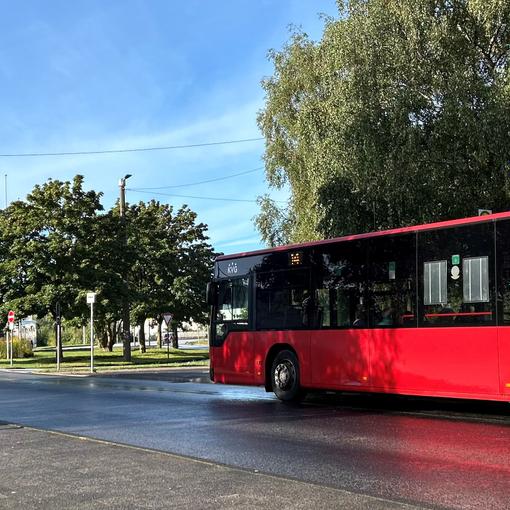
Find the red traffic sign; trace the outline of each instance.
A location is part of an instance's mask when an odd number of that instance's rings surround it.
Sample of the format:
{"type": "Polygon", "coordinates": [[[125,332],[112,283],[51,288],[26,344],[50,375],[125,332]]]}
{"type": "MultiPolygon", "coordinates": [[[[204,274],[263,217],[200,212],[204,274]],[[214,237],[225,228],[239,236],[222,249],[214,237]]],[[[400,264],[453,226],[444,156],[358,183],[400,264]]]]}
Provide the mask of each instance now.
{"type": "Polygon", "coordinates": [[[167,313],[163,313],[163,317],[167,326],[168,327],[173,318],[173,314],[172,313],[166,312],[167,313]]]}
{"type": "Polygon", "coordinates": [[[15,312],[11,310],[11,311],[8,312],[8,322],[13,324],[15,316],[15,312]]]}

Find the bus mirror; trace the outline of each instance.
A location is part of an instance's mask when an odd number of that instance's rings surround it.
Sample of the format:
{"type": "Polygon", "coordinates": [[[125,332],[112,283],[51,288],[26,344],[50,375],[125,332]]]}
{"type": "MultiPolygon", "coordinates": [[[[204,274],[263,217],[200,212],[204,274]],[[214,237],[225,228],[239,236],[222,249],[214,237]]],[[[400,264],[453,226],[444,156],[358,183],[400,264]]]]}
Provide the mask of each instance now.
{"type": "Polygon", "coordinates": [[[206,299],[208,306],[212,306],[216,304],[217,291],[217,287],[215,282],[209,282],[207,283],[206,292],[206,299]]]}

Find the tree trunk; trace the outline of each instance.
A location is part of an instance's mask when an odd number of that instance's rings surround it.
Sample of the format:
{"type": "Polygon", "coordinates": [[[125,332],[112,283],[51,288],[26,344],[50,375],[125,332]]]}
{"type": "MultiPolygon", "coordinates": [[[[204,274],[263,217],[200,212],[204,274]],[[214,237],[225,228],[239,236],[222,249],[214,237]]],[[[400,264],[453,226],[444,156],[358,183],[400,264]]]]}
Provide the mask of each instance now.
{"type": "Polygon", "coordinates": [[[139,338],[140,350],[141,354],[146,352],[146,348],[145,327],[145,319],[142,319],[139,323],[139,338]]]}
{"type": "Polygon", "coordinates": [[[115,343],[121,343],[123,342],[122,331],[122,322],[120,319],[119,321],[114,323],[114,333],[115,343]]]}
{"type": "Polygon", "coordinates": [[[108,345],[107,347],[109,352],[113,352],[113,347],[115,343],[116,337],[116,326],[115,321],[112,325],[112,323],[108,324],[108,345]]]}
{"type": "Polygon", "coordinates": [[[103,326],[101,329],[99,339],[100,346],[104,349],[107,349],[109,344],[109,335],[108,326],[103,326]]]}
{"type": "Polygon", "coordinates": [[[100,344],[103,350],[104,348],[104,350],[108,349],[109,339],[108,333],[107,330],[103,329],[101,333],[100,340],[100,344]]]}
{"type": "Polygon", "coordinates": [[[174,349],[178,349],[179,347],[178,343],[178,339],[177,324],[173,325],[172,326],[172,334],[173,332],[172,339],[172,346],[174,349]]]}
{"type": "Polygon", "coordinates": [[[161,316],[158,316],[157,319],[158,324],[157,333],[157,344],[159,349],[163,348],[162,347],[162,324],[163,320],[161,316]]]}

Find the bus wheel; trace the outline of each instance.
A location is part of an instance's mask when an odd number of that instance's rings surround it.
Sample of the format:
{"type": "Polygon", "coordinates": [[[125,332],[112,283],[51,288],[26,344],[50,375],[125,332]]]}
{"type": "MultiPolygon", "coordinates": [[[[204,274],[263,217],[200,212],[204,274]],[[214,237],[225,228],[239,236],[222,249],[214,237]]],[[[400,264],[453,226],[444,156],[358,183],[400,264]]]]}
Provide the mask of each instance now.
{"type": "Polygon", "coordinates": [[[300,387],[300,383],[299,364],[296,356],[292,351],[284,350],[279,352],[272,363],[271,374],[272,389],[279,400],[286,401],[296,401],[301,399],[304,394],[300,387]]]}

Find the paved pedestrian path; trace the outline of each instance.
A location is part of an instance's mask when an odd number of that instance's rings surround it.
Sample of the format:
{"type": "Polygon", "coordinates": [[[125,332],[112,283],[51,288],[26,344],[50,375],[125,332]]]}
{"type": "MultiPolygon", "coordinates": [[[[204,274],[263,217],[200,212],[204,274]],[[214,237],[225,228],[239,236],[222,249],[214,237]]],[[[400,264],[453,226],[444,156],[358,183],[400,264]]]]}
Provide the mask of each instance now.
{"type": "Polygon", "coordinates": [[[312,508],[331,509],[365,509],[416,508],[407,505],[297,481],[265,475],[165,453],[34,429],[24,428],[0,423],[0,462],[2,466],[0,481],[0,508],[7,510],[60,509],[186,509],[308,509],[312,508]]]}

